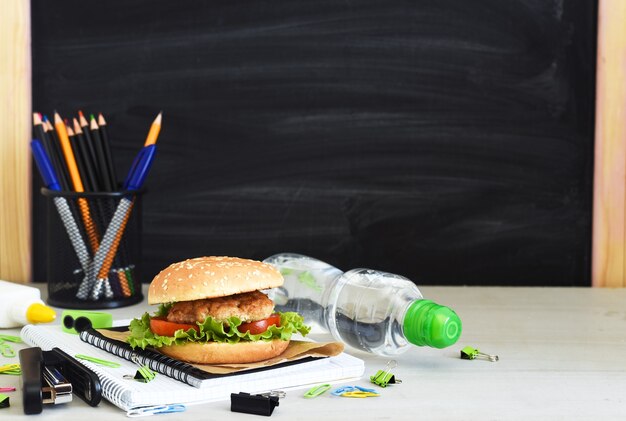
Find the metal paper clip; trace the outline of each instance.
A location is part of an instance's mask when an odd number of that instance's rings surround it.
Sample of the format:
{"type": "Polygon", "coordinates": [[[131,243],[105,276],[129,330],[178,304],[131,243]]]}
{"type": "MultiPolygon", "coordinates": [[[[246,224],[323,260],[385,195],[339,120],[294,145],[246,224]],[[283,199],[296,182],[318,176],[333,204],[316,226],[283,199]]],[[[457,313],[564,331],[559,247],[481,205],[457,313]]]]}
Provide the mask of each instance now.
{"type": "Polygon", "coordinates": [[[491,362],[495,362],[499,361],[499,357],[496,355],[492,355],[481,352],[477,349],[470,346],[467,346],[460,351],[461,359],[473,360],[479,358],[491,361],[491,362]]]}
{"type": "Polygon", "coordinates": [[[381,387],[385,388],[389,384],[400,384],[403,382],[395,377],[391,372],[391,370],[397,366],[397,361],[393,360],[388,361],[384,370],[378,370],[375,375],[371,376],[370,379],[371,382],[381,387]]]}
{"type": "Polygon", "coordinates": [[[269,392],[260,393],[259,395],[267,398],[274,397],[281,398],[281,399],[286,397],[286,392],[279,390],[278,390],[267,391],[269,392]]]}
{"type": "Polygon", "coordinates": [[[166,405],[152,406],[133,409],[127,411],[126,415],[129,417],[141,417],[154,415],[180,412],[184,412],[186,409],[185,405],[179,404],[174,404],[170,405],[166,405]]]}
{"type": "Polygon", "coordinates": [[[324,384],[316,386],[315,386],[308,390],[304,395],[305,398],[314,398],[324,393],[329,389],[331,388],[331,384],[324,384]]]}

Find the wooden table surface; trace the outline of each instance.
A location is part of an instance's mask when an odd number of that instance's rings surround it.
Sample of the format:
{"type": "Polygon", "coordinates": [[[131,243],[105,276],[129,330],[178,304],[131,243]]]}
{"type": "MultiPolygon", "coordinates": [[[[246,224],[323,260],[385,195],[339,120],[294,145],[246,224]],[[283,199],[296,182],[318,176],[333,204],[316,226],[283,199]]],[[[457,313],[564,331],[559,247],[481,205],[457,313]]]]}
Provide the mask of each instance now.
{"type": "MultiPolygon", "coordinates": [[[[327,393],[315,399],[303,399],[303,390],[289,392],[274,412],[272,419],[297,420],[358,419],[473,420],[541,419],[550,420],[626,420],[626,289],[463,287],[422,287],[424,296],[454,308],[463,321],[463,333],[457,345],[441,350],[416,347],[396,358],[398,365],[393,372],[404,383],[383,389],[379,398],[353,399],[334,397],[327,393]],[[499,362],[460,360],[460,349],[469,345],[499,356],[499,362]]],[[[124,412],[106,401],[92,409],[76,397],[71,404],[43,407],[46,420],[96,420],[127,419],[124,412]]],[[[186,413],[158,416],[170,420],[188,420],[255,419],[253,415],[231,413],[229,401],[187,407],[186,413]]],[[[34,419],[23,415],[19,377],[0,375],[0,386],[17,386],[19,391],[9,393],[12,407],[0,410],[3,419],[34,419]]],[[[356,384],[369,385],[368,376],[385,366],[387,359],[348,349],[347,352],[366,360],[366,376],[356,384]]],[[[112,310],[115,319],[127,319],[141,314],[150,308],[145,301],[139,305],[112,310]]],[[[314,339],[327,340],[328,336],[316,332],[314,339]]],[[[17,334],[19,330],[0,330],[3,334],[17,334]]],[[[16,361],[2,357],[2,363],[16,361]]]]}

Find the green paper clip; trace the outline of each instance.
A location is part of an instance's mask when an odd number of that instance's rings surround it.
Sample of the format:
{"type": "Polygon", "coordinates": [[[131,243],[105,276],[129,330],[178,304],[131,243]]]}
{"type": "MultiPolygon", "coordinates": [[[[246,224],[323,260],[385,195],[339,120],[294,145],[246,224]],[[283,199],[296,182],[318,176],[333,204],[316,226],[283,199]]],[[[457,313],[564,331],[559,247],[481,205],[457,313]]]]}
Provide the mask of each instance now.
{"type": "Polygon", "coordinates": [[[308,390],[304,395],[305,398],[314,398],[321,395],[322,394],[331,388],[331,384],[324,384],[316,386],[315,386],[308,390]]]}
{"type": "Polygon", "coordinates": [[[16,343],[22,343],[21,337],[9,335],[0,335],[0,355],[7,358],[12,358],[16,356],[15,350],[8,344],[5,344],[5,341],[16,343]]]}
{"type": "Polygon", "coordinates": [[[146,364],[138,369],[134,377],[134,379],[145,383],[152,381],[156,376],[156,372],[152,371],[146,364]]]}
{"type": "Polygon", "coordinates": [[[488,360],[492,362],[497,362],[500,358],[496,355],[492,355],[481,352],[477,349],[469,346],[463,348],[460,352],[461,359],[473,360],[480,358],[488,360]]]}
{"type": "Polygon", "coordinates": [[[80,354],[76,354],[74,357],[78,359],[89,361],[99,365],[113,368],[117,368],[121,367],[121,364],[116,362],[100,359],[86,355],[80,354]]]}
{"type": "Polygon", "coordinates": [[[5,344],[0,341],[0,355],[7,358],[12,358],[16,356],[15,350],[9,345],[5,344]]]}
{"type": "Polygon", "coordinates": [[[395,377],[391,372],[391,370],[397,366],[397,361],[393,360],[388,361],[384,370],[378,370],[375,375],[371,376],[370,379],[371,382],[381,387],[385,388],[389,384],[400,384],[403,382],[395,377]]]}
{"type": "Polygon", "coordinates": [[[23,343],[23,342],[19,336],[5,335],[0,335],[0,340],[5,341],[16,343],[23,343]]]}
{"type": "Polygon", "coordinates": [[[10,407],[10,403],[9,396],[8,396],[4,394],[0,394],[0,408],[5,408],[10,407]]]}

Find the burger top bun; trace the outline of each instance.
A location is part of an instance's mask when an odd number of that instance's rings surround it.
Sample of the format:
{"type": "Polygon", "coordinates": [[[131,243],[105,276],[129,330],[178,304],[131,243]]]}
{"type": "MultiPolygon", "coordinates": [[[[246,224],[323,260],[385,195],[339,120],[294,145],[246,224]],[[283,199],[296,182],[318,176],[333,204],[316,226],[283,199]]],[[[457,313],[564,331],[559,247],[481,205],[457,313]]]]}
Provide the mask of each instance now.
{"type": "Polygon", "coordinates": [[[153,280],[149,287],[148,296],[148,304],[155,304],[188,301],[226,296],[246,292],[277,287],[282,285],[284,281],[280,272],[271,265],[261,262],[242,258],[210,256],[190,259],[173,264],[161,271],[153,280]]]}

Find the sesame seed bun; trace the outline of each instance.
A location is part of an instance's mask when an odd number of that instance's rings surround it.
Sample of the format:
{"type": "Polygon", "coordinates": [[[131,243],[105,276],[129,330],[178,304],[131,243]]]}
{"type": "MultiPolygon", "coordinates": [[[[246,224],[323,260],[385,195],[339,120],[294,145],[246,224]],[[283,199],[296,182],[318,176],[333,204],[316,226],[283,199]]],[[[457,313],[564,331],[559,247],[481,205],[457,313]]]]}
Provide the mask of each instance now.
{"type": "Polygon", "coordinates": [[[246,342],[242,341],[234,344],[218,342],[196,343],[190,343],[179,345],[164,346],[159,348],[159,351],[172,358],[192,363],[201,364],[221,364],[248,363],[261,361],[275,357],[283,353],[291,341],[285,341],[280,339],[276,339],[271,341],[258,341],[246,342]]]}
{"type": "Polygon", "coordinates": [[[282,285],[284,281],[280,272],[271,265],[261,262],[242,258],[210,256],[190,259],[173,264],[163,270],[155,277],[150,285],[148,293],[148,304],[155,304],[196,300],[200,299],[221,297],[246,292],[277,287],[282,285]]]}

